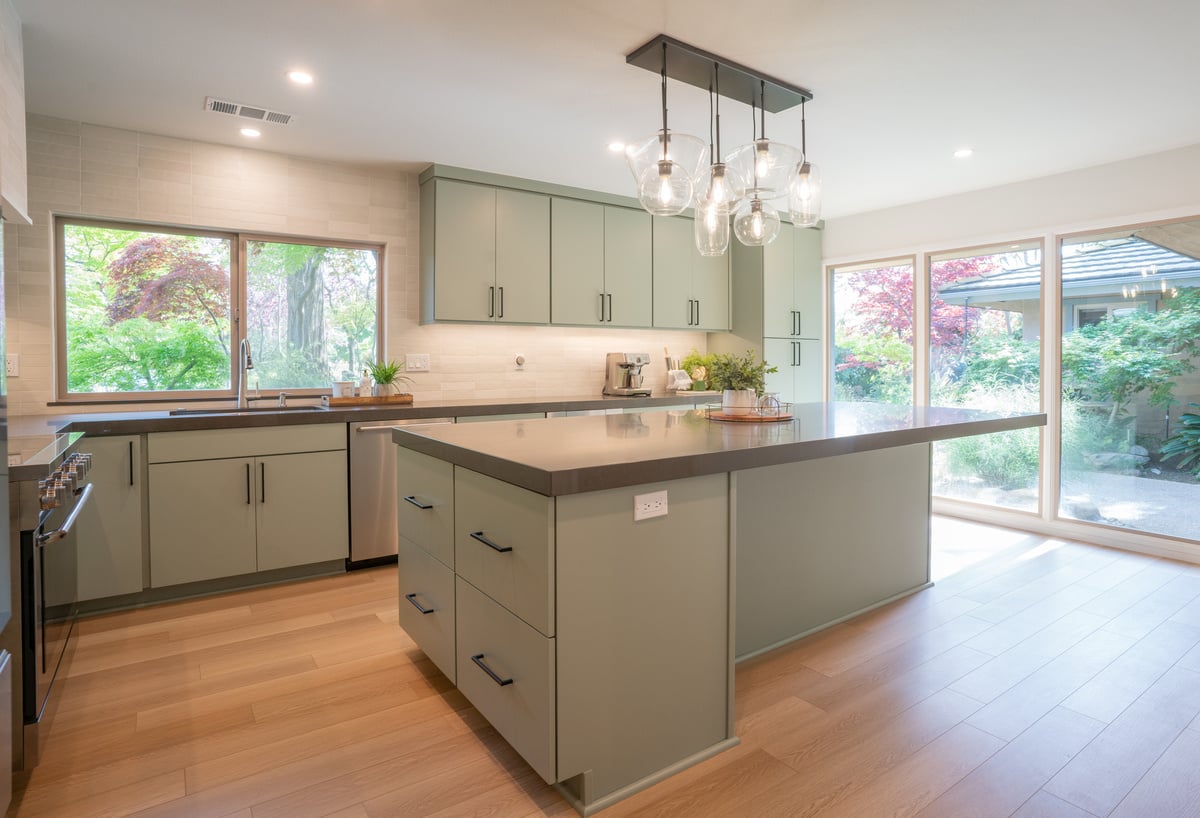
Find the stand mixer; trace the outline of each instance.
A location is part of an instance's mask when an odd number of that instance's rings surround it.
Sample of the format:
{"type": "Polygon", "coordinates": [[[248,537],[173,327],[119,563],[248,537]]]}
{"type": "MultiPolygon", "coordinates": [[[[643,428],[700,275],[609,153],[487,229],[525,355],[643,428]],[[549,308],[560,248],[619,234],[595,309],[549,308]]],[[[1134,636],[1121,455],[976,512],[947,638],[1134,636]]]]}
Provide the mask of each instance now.
{"type": "Polygon", "coordinates": [[[616,396],[649,396],[651,392],[650,388],[642,386],[643,380],[641,369],[650,363],[650,355],[646,353],[623,353],[618,352],[606,354],[606,377],[602,394],[616,396]]]}

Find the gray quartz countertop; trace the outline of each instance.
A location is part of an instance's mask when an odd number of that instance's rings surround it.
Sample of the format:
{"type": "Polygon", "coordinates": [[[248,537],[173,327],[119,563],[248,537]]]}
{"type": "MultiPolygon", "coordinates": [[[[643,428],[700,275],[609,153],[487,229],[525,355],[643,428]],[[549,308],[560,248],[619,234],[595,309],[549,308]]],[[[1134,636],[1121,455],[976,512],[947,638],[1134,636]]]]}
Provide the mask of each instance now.
{"type": "Polygon", "coordinates": [[[510,421],[482,424],[405,427],[393,430],[393,440],[400,445],[548,496],[585,492],[933,441],[1045,425],[1046,414],[994,414],[967,409],[862,403],[812,403],[793,406],[793,420],[766,423],[724,422],[708,419],[702,409],[510,421]]]}
{"type": "Polygon", "coordinates": [[[149,432],[277,426],[335,422],[339,423],[384,420],[417,420],[422,418],[476,416],[530,412],[552,412],[668,406],[713,400],[712,395],[660,394],[647,397],[564,397],[492,398],[431,401],[419,400],[410,405],[317,408],[312,411],[272,411],[269,407],[242,414],[234,411],[199,414],[171,415],[168,409],[153,411],[72,413],[10,417],[9,437],[32,437],[78,430],[89,435],[139,434],[149,432]]]}

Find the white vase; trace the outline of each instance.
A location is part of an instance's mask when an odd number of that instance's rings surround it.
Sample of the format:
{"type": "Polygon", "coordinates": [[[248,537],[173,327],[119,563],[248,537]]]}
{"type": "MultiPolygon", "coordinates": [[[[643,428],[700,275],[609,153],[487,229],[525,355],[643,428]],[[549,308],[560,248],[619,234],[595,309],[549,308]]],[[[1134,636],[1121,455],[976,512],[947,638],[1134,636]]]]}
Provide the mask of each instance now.
{"type": "Polygon", "coordinates": [[[752,389],[734,390],[726,389],[723,393],[722,408],[725,413],[735,415],[749,414],[757,405],[756,392],[752,389]]]}

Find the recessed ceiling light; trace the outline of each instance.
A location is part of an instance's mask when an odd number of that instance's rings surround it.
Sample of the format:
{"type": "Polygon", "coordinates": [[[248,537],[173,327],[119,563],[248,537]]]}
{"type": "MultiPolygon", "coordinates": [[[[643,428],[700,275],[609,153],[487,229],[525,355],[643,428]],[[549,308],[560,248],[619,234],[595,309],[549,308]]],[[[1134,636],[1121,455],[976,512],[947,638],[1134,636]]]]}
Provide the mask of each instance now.
{"type": "Polygon", "coordinates": [[[312,84],[314,79],[312,74],[301,70],[292,70],[287,73],[288,79],[297,84],[304,85],[308,85],[312,84]]]}
{"type": "Polygon", "coordinates": [[[954,151],[953,156],[960,159],[969,157],[973,155],[974,151],[971,147],[964,147],[954,151]]]}
{"type": "Polygon", "coordinates": [[[615,153],[620,153],[625,151],[626,147],[625,143],[620,141],[613,141],[608,144],[608,150],[615,153]]]}
{"type": "Polygon", "coordinates": [[[240,131],[241,135],[250,138],[257,138],[261,136],[261,132],[256,129],[247,127],[245,128],[241,128],[240,131]]]}

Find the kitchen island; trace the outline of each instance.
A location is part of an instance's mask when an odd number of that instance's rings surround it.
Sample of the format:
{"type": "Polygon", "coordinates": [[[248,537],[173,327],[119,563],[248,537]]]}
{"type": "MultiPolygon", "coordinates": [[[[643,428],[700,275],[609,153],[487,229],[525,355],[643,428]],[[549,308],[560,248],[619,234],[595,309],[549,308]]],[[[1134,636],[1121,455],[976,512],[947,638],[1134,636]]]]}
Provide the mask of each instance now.
{"type": "Polygon", "coordinates": [[[709,420],[703,411],[678,411],[494,423],[481,426],[397,428],[402,529],[399,563],[400,623],[436,664],[545,780],[556,783],[579,810],[587,815],[736,743],[733,707],[733,663],[929,585],[930,445],[938,440],[1045,425],[1043,414],[1001,416],[960,409],[860,404],[803,404],[783,423],[723,423],[709,420]]]}

